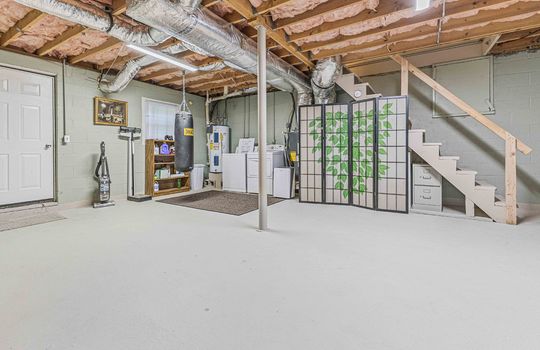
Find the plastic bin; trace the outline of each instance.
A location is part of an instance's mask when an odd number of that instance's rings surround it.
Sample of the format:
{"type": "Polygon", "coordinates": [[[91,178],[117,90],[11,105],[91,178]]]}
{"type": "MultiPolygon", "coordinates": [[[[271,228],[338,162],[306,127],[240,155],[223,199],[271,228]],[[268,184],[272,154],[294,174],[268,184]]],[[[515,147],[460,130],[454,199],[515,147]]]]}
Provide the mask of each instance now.
{"type": "Polygon", "coordinates": [[[199,190],[203,188],[204,179],[204,175],[205,165],[203,164],[194,164],[194,167],[191,172],[190,176],[191,186],[191,190],[199,190]]]}

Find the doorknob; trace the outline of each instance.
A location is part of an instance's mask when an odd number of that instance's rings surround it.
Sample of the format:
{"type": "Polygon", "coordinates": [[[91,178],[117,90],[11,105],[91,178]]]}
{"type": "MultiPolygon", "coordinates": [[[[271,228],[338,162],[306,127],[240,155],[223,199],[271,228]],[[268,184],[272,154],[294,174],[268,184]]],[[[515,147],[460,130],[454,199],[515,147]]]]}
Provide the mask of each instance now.
{"type": "Polygon", "coordinates": [[[46,144],[45,146],[45,150],[47,150],[53,147],[52,146],[51,144],[46,144]]]}

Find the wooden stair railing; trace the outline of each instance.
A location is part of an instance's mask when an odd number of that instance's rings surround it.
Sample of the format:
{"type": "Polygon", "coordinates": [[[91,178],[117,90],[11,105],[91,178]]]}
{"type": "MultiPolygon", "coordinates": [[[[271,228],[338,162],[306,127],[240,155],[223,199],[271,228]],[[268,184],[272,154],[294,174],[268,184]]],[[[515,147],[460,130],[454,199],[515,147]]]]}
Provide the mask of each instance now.
{"type": "Polygon", "coordinates": [[[526,155],[533,151],[530,147],[515,137],[499,125],[478,111],[437,82],[429,76],[413,65],[406,59],[399,55],[392,55],[391,58],[401,66],[401,95],[408,95],[408,73],[411,73],[429,86],[435,91],[444,97],[505,141],[505,196],[506,218],[507,224],[517,224],[517,167],[516,156],[517,150],[526,155]]]}

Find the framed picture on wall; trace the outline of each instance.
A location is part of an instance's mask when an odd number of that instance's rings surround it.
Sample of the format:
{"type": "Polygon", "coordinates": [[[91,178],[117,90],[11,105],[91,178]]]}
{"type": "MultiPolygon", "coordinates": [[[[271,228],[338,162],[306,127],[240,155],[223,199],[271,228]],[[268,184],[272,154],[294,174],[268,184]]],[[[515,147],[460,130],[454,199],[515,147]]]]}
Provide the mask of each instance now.
{"type": "Polygon", "coordinates": [[[102,97],[94,97],[94,124],[97,125],[123,126],[127,126],[128,122],[128,103],[124,101],[115,100],[102,97]]]}

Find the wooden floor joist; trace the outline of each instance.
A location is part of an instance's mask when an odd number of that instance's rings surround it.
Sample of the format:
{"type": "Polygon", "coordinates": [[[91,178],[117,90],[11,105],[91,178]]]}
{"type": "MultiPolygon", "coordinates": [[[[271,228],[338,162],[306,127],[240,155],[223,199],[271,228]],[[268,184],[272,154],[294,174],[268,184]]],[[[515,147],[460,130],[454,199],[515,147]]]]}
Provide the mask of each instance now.
{"type": "Polygon", "coordinates": [[[32,10],[5,32],[0,38],[0,46],[3,47],[7,46],[11,43],[16,40],[22,35],[23,35],[24,31],[32,26],[42,19],[46,14],[40,11],[36,10],[32,10]]]}
{"type": "MultiPolygon", "coordinates": [[[[139,79],[139,80],[144,81],[149,81],[159,77],[161,77],[179,72],[181,71],[181,68],[177,67],[178,68],[172,68],[160,70],[154,72],[146,75],[140,78],[139,79]]],[[[158,62],[161,63],[163,62],[158,62]]]]}
{"type": "Polygon", "coordinates": [[[68,58],[69,64],[74,64],[86,60],[91,57],[95,55],[119,46],[124,43],[113,37],[111,37],[102,44],[94,48],[86,50],[86,51],[76,56],[68,58]]]}
{"type": "Polygon", "coordinates": [[[362,0],[334,0],[319,4],[319,5],[312,9],[292,17],[281,18],[274,21],[274,30],[279,29],[310,19],[322,16],[326,14],[352,5],[352,4],[360,2],[362,0]]]}
{"type": "Polygon", "coordinates": [[[86,28],[80,25],[76,25],[71,27],[51,41],[48,42],[39,49],[35,52],[40,56],[46,55],[55,49],[69,40],[84,32],[86,28]]]}

